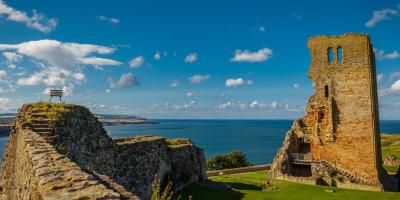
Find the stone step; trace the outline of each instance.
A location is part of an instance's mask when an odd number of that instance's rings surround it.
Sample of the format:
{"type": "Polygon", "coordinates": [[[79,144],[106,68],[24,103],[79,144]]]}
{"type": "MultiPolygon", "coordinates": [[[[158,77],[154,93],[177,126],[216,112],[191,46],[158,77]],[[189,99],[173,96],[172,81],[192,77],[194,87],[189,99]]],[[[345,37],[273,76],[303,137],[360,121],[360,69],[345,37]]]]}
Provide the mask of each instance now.
{"type": "Polygon", "coordinates": [[[34,113],[30,115],[32,116],[30,117],[35,118],[48,118],[48,114],[38,113],[34,113]]]}
{"type": "Polygon", "coordinates": [[[31,111],[30,109],[31,113],[40,113],[47,112],[51,109],[43,110],[45,109],[31,109],[31,111]]]}
{"type": "Polygon", "coordinates": [[[52,132],[35,132],[38,134],[44,137],[49,136],[54,136],[54,133],[52,132]]]}
{"type": "Polygon", "coordinates": [[[44,127],[31,127],[32,130],[37,131],[43,131],[50,132],[54,130],[54,128],[44,127]]]}
{"type": "Polygon", "coordinates": [[[31,127],[36,128],[49,128],[49,123],[33,123],[31,126],[31,127]]]}

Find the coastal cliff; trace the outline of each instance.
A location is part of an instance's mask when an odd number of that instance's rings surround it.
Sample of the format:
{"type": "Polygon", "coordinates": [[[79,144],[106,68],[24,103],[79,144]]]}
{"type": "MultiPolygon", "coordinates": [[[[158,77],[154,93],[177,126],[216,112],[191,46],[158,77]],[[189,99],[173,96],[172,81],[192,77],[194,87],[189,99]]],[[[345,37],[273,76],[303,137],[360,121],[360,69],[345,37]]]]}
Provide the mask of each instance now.
{"type": "Polygon", "coordinates": [[[146,136],[114,139],[109,136],[95,116],[87,108],[77,105],[37,103],[25,105],[20,109],[4,155],[0,179],[0,199],[148,199],[151,192],[154,177],[159,177],[161,183],[171,181],[174,185],[174,190],[178,190],[194,182],[205,180],[205,160],[203,150],[195,146],[188,140],[171,140],[160,137],[146,136]]]}

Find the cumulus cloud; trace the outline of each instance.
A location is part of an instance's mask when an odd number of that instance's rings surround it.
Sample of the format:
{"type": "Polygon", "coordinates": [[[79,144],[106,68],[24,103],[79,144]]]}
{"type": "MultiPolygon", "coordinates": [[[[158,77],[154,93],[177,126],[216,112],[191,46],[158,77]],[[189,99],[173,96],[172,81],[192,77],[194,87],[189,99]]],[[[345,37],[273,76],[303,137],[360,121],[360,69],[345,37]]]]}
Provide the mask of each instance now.
{"type": "Polygon", "coordinates": [[[0,112],[15,112],[17,108],[19,108],[23,103],[23,101],[19,99],[12,99],[8,98],[0,97],[0,112]]]}
{"type": "Polygon", "coordinates": [[[390,95],[399,94],[400,92],[400,80],[395,81],[389,88],[387,88],[383,89],[379,91],[378,92],[379,96],[386,96],[390,95]]]}
{"type": "Polygon", "coordinates": [[[4,16],[7,20],[17,22],[23,23],[28,27],[34,29],[35,29],[41,32],[46,33],[50,32],[55,29],[59,21],[55,18],[46,18],[44,14],[40,13],[39,13],[35,10],[33,10],[33,14],[32,16],[28,16],[28,14],[23,11],[20,11],[13,8],[5,4],[4,0],[0,0],[0,16],[4,16]]]}
{"type": "MultiPolygon", "coordinates": [[[[91,66],[96,68],[100,68],[103,66],[116,66],[121,64],[120,62],[105,58],[96,57],[96,54],[104,55],[113,53],[116,50],[113,48],[97,45],[90,44],[66,43],[54,40],[39,40],[35,41],[31,41],[18,44],[0,44],[0,51],[5,51],[15,53],[29,58],[31,62],[37,65],[38,70],[26,77],[22,77],[17,80],[17,84],[21,86],[43,85],[50,86],[64,86],[79,83],[85,80],[85,76],[82,72],[83,66],[91,66]]],[[[12,58],[16,55],[9,54],[12,58]]]]}
{"type": "Polygon", "coordinates": [[[197,53],[192,53],[188,55],[185,57],[185,63],[190,63],[195,62],[198,58],[197,53]]]}
{"type": "Polygon", "coordinates": [[[400,90],[400,80],[397,80],[396,82],[391,85],[390,89],[396,92],[399,92],[400,90]]]}
{"type": "Polygon", "coordinates": [[[251,80],[245,80],[242,78],[237,78],[235,79],[227,79],[225,83],[226,86],[229,87],[237,87],[245,85],[252,85],[253,83],[253,81],[251,80]]]}
{"type": "Polygon", "coordinates": [[[258,28],[258,31],[261,32],[265,32],[266,30],[267,29],[263,26],[261,24],[258,28]]]}
{"type": "Polygon", "coordinates": [[[6,62],[9,63],[13,63],[18,62],[22,60],[23,56],[17,53],[13,52],[3,52],[3,56],[6,58],[6,62]]]}
{"type": "Polygon", "coordinates": [[[129,62],[129,66],[132,68],[138,68],[143,65],[143,64],[145,60],[146,59],[142,56],[139,56],[134,58],[129,62]]]}
{"type": "Polygon", "coordinates": [[[160,60],[161,56],[159,51],[158,51],[154,54],[153,58],[156,60],[160,60]]]}
{"type": "Polygon", "coordinates": [[[371,28],[369,27],[374,27],[377,23],[385,20],[389,20],[393,18],[391,17],[399,16],[399,12],[397,10],[393,9],[383,9],[381,10],[373,11],[373,15],[371,19],[365,23],[365,26],[371,28]]]}
{"type": "Polygon", "coordinates": [[[174,109],[179,110],[183,110],[192,109],[199,108],[198,103],[195,101],[191,101],[191,102],[181,105],[176,105],[175,104],[174,109]]]}
{"type": "Polygon", "coordinates": [[[194,84],[203,82],[209,79],[211,77],[208,75],[195,75],[193,76],[188,78],[191,84],[192,83],[194,84]]]}
{"type": "Polygon", "coordinates": [[[3,70],[0,70],[0,78],[6,78],[8,74],[7,71],[3,70]]]}
{"type": "Polygon", "coordinates": [[[119,80],[117,80],[117,81],[112,78],[109,78],[108,80],[110,88],[124,88],[134,86],[139,86],[140,84],[137,78],[131,73],[125,73],[127,74],[122,74],[119,80]]]}
{"type": "Polygon", "coordinates": [[[263,103],[259,101],[255,100],[250,102],[234,101],[228,101],[221,104],[216,107],[219,109],[230,109],[237,110],[256,109],[274,109],[280,108],[284,107],[282,106],[278,103],[279,102],[273,101],[270,103],[263,103]]]}
{"type": "Polygon", "coordinates": [[[186,96],[190,98],[194,96],[196,94],[193,92],[188,92],[187,91],[186,96]]]}
{"type": "Polygon", "coordinates": [[[272,49],[267,48],[263,48],[255,52],[251,52],[248,50],[243,50],[245,51],[240,50],[236,50],[235,53],[234,57],[229,60],[232,62],[262,62],[266,61],[272,57],[273,55],[273,53],[272,49]]]}
{"type": "Polygon", "coordinates": [[[376,55],[376,57],[380,60],[392,59],[396,59],[400,57],[400,53],[396,50],[395,50],[391,53],[385,54],[384,50],[380,49],[382,50],[374,49],[374,51],[376,55]]]}
{"type": "Polygon", "coordinates": [[[103,21],[108,22],[106,23],[116,24],[120,23],[120,20],[116,18],[104,16],[97,16],[97,19],[103,21]]]}
{"type": "Polygon", "coordinates": [[[169,86],[173,88],[178,87],[180,83],[179,80],[173,80],[170,84],[169,86]]]}

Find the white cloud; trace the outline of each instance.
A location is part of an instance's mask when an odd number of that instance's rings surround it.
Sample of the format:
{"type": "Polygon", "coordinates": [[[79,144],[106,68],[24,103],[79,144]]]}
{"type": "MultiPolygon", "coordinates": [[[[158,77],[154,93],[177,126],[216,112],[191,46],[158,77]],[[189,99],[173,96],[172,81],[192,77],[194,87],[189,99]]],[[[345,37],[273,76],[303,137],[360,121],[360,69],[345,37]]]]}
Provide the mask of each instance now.
{"type": "Polygon", "coordinates": [[[120,20],[116,18],[104,16],[97,16],[97,20],[98,18],[99,20],[107,22],[107,23],[116,24],[120,23],[120,20]]]}
{"type": "Polygon", "coordinates": [[[266,61],[273,56],[273,52],[272,49],[267,48],[263,48],[255,52],[251,52],[247,50],[241,51],[243,50],[236,50],[235,53],[234,57],[229,60],[232,62],[262,62],[266,61]]]}
{"type": "Polygon", "coordinates": [[[192,53],[188,55],[185,57],[185,63],[190,63],[195,62],[198,58],[197,53],[192,53]]]}
{"type": "Polygon", "coordinates": [[[114,60],[96,57],[95,54],[111,54],[116,50],[113,48],[97,45],[89,44],[69,43],[65,43],[54,40],[38,40],[16,44],[0,44],[0,51],[8,51],[12,50],[19,55],[22,55],[30,58],[30,61],[37,65],[38,69],[32,74],[18,79],[16,84],[23,86],[39,85],[54,86],[59,86],[72,85],[84,81],[85,77],[82,72],[83,66],[92,66],[96,68],[109,65],[112,66],[120,65],[121,63],[114,60]]]}
{"type": "Polygon", "coordinates": [[[198,103],[196,101],[192,101],[188,103],[183,105],[176,105],[175,104],[174,109],[179,110],[183,110],[192,109],[199,108],[198,103]]]}
{"type": "Polygon", "coordinates": [[[226,86],[229,87],[237,87],[245,85],[252,85],[253,83],[253,81],[251,80],[245,80],[242,78],[237,78],[235,79],[227,79],[225,83],[226,86]]]}
{"type": "Polygon", "coordinates": [[[8,74],[7,71],[3,70],[0,70],[0,78],[6,78],[8,74]]]}
{"type": "Polygon", "coordinates": [[[186,96],[190,98],[194,96],[196,94],[193,92],[188,92],[187,91],[186,96]]]}
{"type": "Polygon", "coordinates": [[[23,101],[19,99],[16,100],[8,98],[0,97],[0,112],[15,112],[18,107],[23,104],[23,101]]]}
{"type": "Polygon", "coordinates": [[[105,91],[106,93],[110,93],[111,91],[111,89],[106,89],[105,91]]]}
{"type": "Polygon", "coordinates": [[[398,94],[400,93],[400,80],[395,81],[389,88],[387,88],[383,89],[378,91],[379,96],[384,96],[398,94]]]}
{"type": "Polygon", "coordinates": [[[133,68],[139,68],[144,63],[145,59],[143,56],[139,56],[134,58],[129,62],[130,67],[133,68]]]}
{"type": "Polygon", "coordinates": [[[108,80],[110,88],[124,88],[132,86],[139,86],[140,84],[136,77],[131,73],[125,73],[127,74],[122,74],[119,80],[117,81],[113,80],[115,79],[109,78],[108,80]]]}
{"type": "Polygon", "coordinates": [[[273,109],[282,108],[282,106],[277,103],[279,102],[273,101],[269,104],[260,102],[260,101],[255,100],[248,103],[240,101],[228,101],[217,106],[218,109],[230,109],[237,110],[256,109],[273,109]]]}
{"type": "Polygon", "coordinates": [[[80,83],[86,81],[86,77],[85,74],[78,72],[79,73],[75,73],[72,75],[75,80],[80,83]]]}
{"type": "Polygon", "coordinates": [[[399,92],[400,90],[400,80],[398,80],[393,84],[392,84],[390,88],[392,91],[399,92]]]}
{"type": "Polygon", "coordinates": [[[384,75],[382,74],[377,74],[376,79],[377,77],[377,82],[379,82],[383,80],[384,75]]]}
{"type": "Polygon", "coordinates": [[[170,84],[169,86],[173,88],[178,87],[180,83],[179,80],[173,80],[170,84]]]}
{"type": "Polygon", "coordinates": [[[197,84],[195,83],[200,83],[209,79],[211,77],[208,75],[195,75],[193,76],[188,78],[190,82],[190,83],[197,84]]]}
{"type": "Polygon", "coordinates": [[[292,86],[296,89],[300,87],[300,85],[296,83],[292,86]]]}
{"type": "Polygon", "coordinates": [[[161,56],[159,51],[158,51],[154,54],[153,58],[156,60],[160,60],[161,56]]]}
{"type": "Polygon", "coordinates": [[[399,12],[397,10],[391,9],[383,9],[381,10],[373,11],[373,15],[371,19],[365,23],[365,26],[368,27],[374,27],[378,22],[386,20],[390,20],[392,16],[399,16],[399,12]]]}
{"type": "Polygon", "coordinates": [[[396,59],[400,57],[400,52],[399,54],[397,50],[395,50],[391,53],[385,54],[384,50],[380,49],[382,50],[374,49],[374,51],[376,55],[376,57],[380,60],[392,59],[396,59]]]}
{"type": "Polygon", "coordinates": [[[30,28],[35,29],[44,33],[46,33],[50,32],[55,29],[59,21],[55,18],[46,18],[42,13],[38,13],[36,10],[33,10],[33,14],[32,16],[28,16],[24,11],[20,11],[13,8],[5,4],[4,0],[0,0],[0,16],[5,16],[7,20],[16,22],[25,23],[26,26],[30,28]]]}
{"type": "Polygon", "coordinates": [[[261,24],[258,28],[258,31],[261,32],[265,32],[266,30],[267,29],[263,26],[261,24]]]}
{"type": "Polygon", "coordinates": [[[7,66],[9,67],[7,68],[14,69],[17,67],[15,64],[11,64],[7,66]]]}
{"type": "Polygon", "coordinates": [[[4,57],[5,57],[7,62],[9,63],[13,63],[18,62],[22,60],[23,56],[18,54],[14,52],[3,52],[4,57]]]}

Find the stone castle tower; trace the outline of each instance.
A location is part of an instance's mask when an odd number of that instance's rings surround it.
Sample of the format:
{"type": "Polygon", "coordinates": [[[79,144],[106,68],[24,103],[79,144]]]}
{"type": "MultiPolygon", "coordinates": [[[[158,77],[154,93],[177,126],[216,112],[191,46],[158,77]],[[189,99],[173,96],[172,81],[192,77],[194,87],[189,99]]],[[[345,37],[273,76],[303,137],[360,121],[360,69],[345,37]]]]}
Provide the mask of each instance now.
{"type": "Polygon", "coordinates": [[[338,36],[318,36],[308,39],[308,46],[311,56],[311,63],[309,74],[314,86],[315,92],[308,100],[305,116],[295,121],[291,129],[287,132],[284,143],[274,159],[272,167],[272,177],[318,184],[334,185],[340,187],[374,190],[383,190],[386,185],[393,185],[382,166],[380,139],[378,103],[376,83],[375,57],[369,36],[362,34],[347,34],[338,36]]]}

